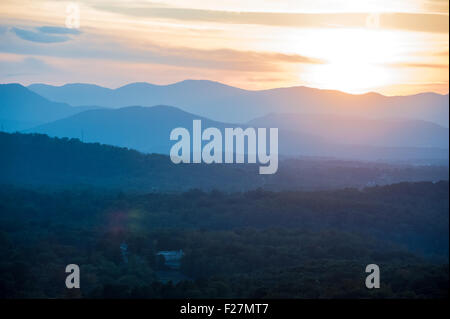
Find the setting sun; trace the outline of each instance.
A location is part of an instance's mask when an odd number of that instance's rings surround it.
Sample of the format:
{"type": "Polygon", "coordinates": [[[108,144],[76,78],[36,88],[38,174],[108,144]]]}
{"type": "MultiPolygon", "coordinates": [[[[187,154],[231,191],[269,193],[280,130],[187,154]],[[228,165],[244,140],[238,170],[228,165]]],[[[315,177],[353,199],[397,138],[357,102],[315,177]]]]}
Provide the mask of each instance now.
{"type": "Polygon", "coordinates": [[[311,77],[308,79],[313,87],[328,89],[332,89],[350,93],[362,93],[384,85],[389,84],[389,73],[383,66],[374,66],[367,63],[348,63],[342,62],[340,63],[333,63],[317,66],[311,72],[311,77]]]}
{"type": "Polygon", "coordinates": [[[355,30],[342,29],[331,32],[316,31],[316,41],[310,49],[312,54],[323,60],[323,64],[313,65],[302,75],[311,86],[322,88],[339,90],[351,93],[360,93],[391,84],[393,71],[386,66],[387,63],[393,63],[405,53],[396,45],[395,38],[392,34],[386,32],[374,30],[355,30]]]}

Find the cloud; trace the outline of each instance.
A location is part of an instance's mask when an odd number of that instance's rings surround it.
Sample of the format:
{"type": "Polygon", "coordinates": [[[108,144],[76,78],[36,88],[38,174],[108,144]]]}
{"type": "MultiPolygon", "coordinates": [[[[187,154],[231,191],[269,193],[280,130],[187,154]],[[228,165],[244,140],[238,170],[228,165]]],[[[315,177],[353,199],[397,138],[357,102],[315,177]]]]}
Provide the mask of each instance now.
{"type": "Polygon", "coordinates": [[[50,35],[39,32],[21,29],[19,28],[14,27],[10,29],[13,32],[21,39],[33,42],[44,43],[55,43],[64,42],[70,40],[70,38],[66,36],[58,36],[50,35]]]}
{"type": "Polygon", "coordinates": [[[449,56],[449,50],[445,50],[447,51],[443,51],[437,52],[434,54],[437,56],[449,56]]]}
{"type": "Polygon", "coordinates": [[[51,34],[68,34],[77,35],[81,34],[81,30],[71,28],[73,29],[63,27],[51,26],[43,26],[41,27],[35,28],[42,33],[51,34]]]}
{"type": "Polygon", "coordinates": [[[393,63],[389,64],[385,64],[391,67],[406,68],[431,68],[444,69],[449,68],[449,65],[447,64],[442,64],[424,63],[393,63]]]}
{"type": "Polygon", "coordinates": [[[72,39],[69,35],[77,35],[82,33],[78,30],[59,27],[49,26],[41,26],[43,27],[38,27],[33,30],[28,30],[20,28],[13,27],[9,29],[18,37],[24,40],[33,42],[42,43],[59,43],[68,41],[72,39]]]}
{"type": "MultiPolygon", "coordinates": [[[[155,7],[154,4],[128,7],[112,4],[93,5],[95,9],[131,16],[135,17],[154,18],[162,18],[175,20],[209,22],[232,24],[247,24],[288,27],[309,28],[350,27],[367,27],[367,21],[374,14],[368,13],[299,13],[277,12],[240,12],[213,10],[196,9],[172,7],[155,7]]],[[[449,25],[448,18],[448,14],[421,13],[379,13],[380,28],[414,31],[442,33],[448,33],[449,25]]]]}
{"type": "Polygon", "coordinates": [[[0,42],[0,52],[28,55],[56,57],[78,59],[103,59],[111,61],[135,63],[145,63],[219,70],[258,72],[275,71],[281,71],[286,64],[320,64],[325,62],[318,59],[297,54],[288,54],[254,51],[243,51],[232,49],[198,49],[183,47],[167,47],[158,45],[154,43],[147,43],[143,46],[136,47],[115,39],[90,33],[78,41],[69,42],[63,45],[55,46],[49,46],[35,45],[34,43],[21,41],[11,34],[2,38],[0,42]]]}
{"type": "Polygon", "coordinates": [[[449,9],[449,1],[447,0],[425,0],[424,5],[425,9],[430,10],[428,11],[434,12],[447,13],[448,15],[449,9]]]}

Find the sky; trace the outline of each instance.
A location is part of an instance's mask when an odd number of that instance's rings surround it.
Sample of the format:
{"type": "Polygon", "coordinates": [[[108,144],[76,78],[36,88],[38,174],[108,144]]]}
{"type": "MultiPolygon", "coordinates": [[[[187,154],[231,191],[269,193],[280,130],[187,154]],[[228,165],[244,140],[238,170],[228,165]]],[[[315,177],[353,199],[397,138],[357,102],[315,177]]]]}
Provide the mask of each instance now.
{"type": "Polygon", "coordinates": [[[187,79],[203,79],[216,81],[250,90],[266,89],[278,87],[303,86],[337,90],[357,94],[373,91],[388,95],[405,95],[426,92],[449,93],[449,0],[165,0],[82,0],[78,1],[34,0],[0,0],[0,83],[18,82],[27,85],[33,83],[46,83],[56,85],[78,82],[91,83],[113,88],[132,82],[147,82],[164,85],[187,79]]]}

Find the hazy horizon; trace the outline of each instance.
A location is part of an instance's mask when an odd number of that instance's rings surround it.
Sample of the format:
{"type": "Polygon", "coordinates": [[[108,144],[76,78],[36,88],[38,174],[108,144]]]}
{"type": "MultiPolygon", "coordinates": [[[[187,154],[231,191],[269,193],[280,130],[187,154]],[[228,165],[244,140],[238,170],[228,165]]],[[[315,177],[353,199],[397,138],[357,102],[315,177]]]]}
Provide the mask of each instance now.
{"type": "Polygon", "coordinates": [[[58,84],[43,82],[29,82],[31,83],[23,82],[2,82],[1,84],[19,84],[25,87],[28,87],[34,85],[45,85],[57,87],[62,87],[70,85],[90,85],[104,88],[114,90],[134,84],[146,84],[154,86],[169,86],[189,81],[208,82],[217,83],[226,86],[247,91],[266,91],[278,89],[301,88],[314,89],[324,91],[332,91],[356,96],[360,95],[377,94],[388,97],[403,96],[410,96],[424,94],[434,94],[444,96],[450,94],[450,91],[439,93],[441,92],[425,91],[415,93],[390,95],[381,93],[376,91],[371,91],[356,93],[348,92],[336,89],[329,89],[316,87],[305,85],[281,86],[277,87],[277,86],[261,89],[253,88],[255,89],[249,89],[215,80],[205,79],[197,78],[199,79],[189,78],[167,83],[157,83],[146,81],[133,81],[115,85],[104,85],[100,83],[96,83],[87,81],[83,82],[66,82],[58,84]]]}

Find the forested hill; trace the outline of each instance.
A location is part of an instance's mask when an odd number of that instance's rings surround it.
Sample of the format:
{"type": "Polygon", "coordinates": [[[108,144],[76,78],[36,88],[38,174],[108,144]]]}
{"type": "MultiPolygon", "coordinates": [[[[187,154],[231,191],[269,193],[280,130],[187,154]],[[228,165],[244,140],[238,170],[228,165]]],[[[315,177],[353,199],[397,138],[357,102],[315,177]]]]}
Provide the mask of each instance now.
{"type": "Polygon", "coordinates": [[[362,191],[352,189],[314,192],[267,192],[261,190],[239,193],[189,191],[184,193],[142,195],[83,190],[47,192],[0,186],[0,298],[53,298],[57,297],[120,298],[243,298],[448,298],[448,182],[426,183],[406,183],[367,188],[362,191]],[[157,251],[181,249],[185,252],[179,271],[170,273],[173,281],[164,283],[168,271],[157,257],[157,251]],[[65,268],[70,262],[80,265],[83,276],[81,288],[74,296],[64,286],[65,268]],[[381,289],[366,289],[364,268],[371,263],[379,264],[381,273],[381,289]],[[125,242],[128,246],[129,262],[124,261],[120,246],[125,242]]]}
{"type": "Polygon", "coordinates": [[[311,158],[284,160],[280,161],[278,173],[271,175],[258,175],[258,166],[251,164],[182,164],[176,165],[171,162],[168,156],[153,154],[143,154],[133,150],[94,143],[82,143],[79,139],[55,138],[37,134],[0,133],[0,184],[10,184],[22,186],[34,186],[51,188],[60,187],[84,186],[143,192],[168,191],[180,191],[196,188],[206,190],[217,189],[236,192],[259,188],[271,190],[304,190],[335,189],[347,187],[355,187],[360,188],[373,185],[383,185],[406,181],[431,181],[448,180],[448,167],[426,166],[390,165],[386,164],[311,158]]]}
{"type": "Polygon", "coordinates": [[[0,150],[2,154],[0,161],[0,184],[9,184],[34,186],[45,185],[50,187],[55,186],[89,186],[140,191],[155,191],[180,190],[188,188],[202,187],[208,189],[221,182],[224,189],[233,189],[237,190],[248,188],[252,184],[261,185],[261,179],[256,166],[246,165],[244,169],[238,165],[229,166],[225,168],[221,165],[214,165],[207,167],[205,165],[173,164],[168,156],[156,154],[146,155],[133,150],[94,143],[82,143],[79,139],[53,138],[39,134],[12,134],[0,133],[0,150]]]}

